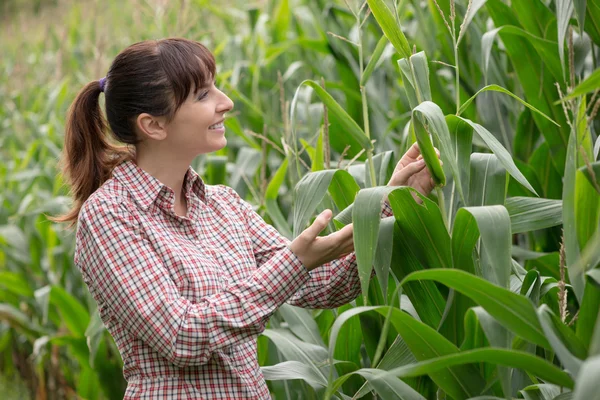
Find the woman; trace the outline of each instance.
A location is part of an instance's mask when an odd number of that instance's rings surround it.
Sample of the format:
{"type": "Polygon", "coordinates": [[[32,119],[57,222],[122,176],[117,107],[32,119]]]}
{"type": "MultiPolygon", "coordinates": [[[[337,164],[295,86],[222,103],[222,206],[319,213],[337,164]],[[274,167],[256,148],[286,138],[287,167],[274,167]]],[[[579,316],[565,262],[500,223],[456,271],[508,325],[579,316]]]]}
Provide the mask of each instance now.
{"type": "MultiPolygon", "coordinates": [[[[175,38],[140,42],[128,47],[115,58],[105,79],[87,84],[72,104],[66,125],[64,171],[72,189],[75,205],[60,221],[77,223],[75,262],[98,306],[102,320],[118,346],[124,363],[124,376],[128,382],[125,398],[212,398],[263,399],[271,397],[257,362],[256,340],[270,317],[282,303],[314,308],[332,308],[347,303],[359,295],[360,288],[355,259],[351,224],[325,237],[318,236],[333,215],[329,209],[320,214],[309,228],[291,242],[270,226],[232,189],[223,185],[206,185],[189,165],[197,155],[216,151],[227,145],[223,124],[225,113],[233,109],[233,102],[214,86],[215,62],[210,52],[198,42],[175,38]],[[109,128],[119,142],[133,145],[135,152],[110,144],[98,98],[103,91],[109,128]]],[[[415,145],[398,164],[390,185],[411,184],[427,195],[433,187],[433,182],[415,145]]],[[[392,215],[388,203],[382,215],[392,215]]]]}

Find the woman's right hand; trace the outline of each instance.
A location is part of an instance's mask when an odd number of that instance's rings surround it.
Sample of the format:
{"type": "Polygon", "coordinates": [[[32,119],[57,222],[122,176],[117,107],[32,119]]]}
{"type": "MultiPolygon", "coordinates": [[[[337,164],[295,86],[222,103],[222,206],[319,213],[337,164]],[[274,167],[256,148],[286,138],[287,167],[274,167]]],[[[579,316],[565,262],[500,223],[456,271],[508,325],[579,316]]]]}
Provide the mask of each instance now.
{"type": "Polygon", "coordinates": [[[309,271],[323,264],[339,258],[348,254],[354,251],[353,234],[353,225],[351,224],[345,226],[338,231],[322,237],[318,236],[326,227],[332,216],[331,210],[327,209],[318,216],[310,227],[303,231],[297,238],[293,240],[290,246],[291,251],[296,255],[307,269],[309,271]]]}

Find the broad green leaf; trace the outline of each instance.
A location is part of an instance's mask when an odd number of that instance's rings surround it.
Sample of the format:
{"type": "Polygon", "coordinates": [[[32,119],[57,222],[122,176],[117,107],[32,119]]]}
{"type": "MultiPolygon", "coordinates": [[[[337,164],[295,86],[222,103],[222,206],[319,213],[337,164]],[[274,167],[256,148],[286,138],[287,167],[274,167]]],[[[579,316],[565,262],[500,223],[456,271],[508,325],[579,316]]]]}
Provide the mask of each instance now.
{"type": "MultiPolygon", "coordinates": [[[[576,225],[575,202],[577,156],[576,143],[576,135],[572,133],[569,139],[565,170],[563,192],[563,221],[564,241],[566,257],[566,265],[573,266],[579,258],[580,250],[577,235],[576,225]]],[[[577,271],[572,267],[568,267],[568,275],[578,301],[581,303],[585,286],[583,271],[577,271]]]]}
{"type": "Polygon", "coordinates": [[[394,400],[398,399],[403,400],[425,400],[425,398],[406,383],[394,376],[387,374],[381,370],[364,368],[338,378],[324,397],[328,400],[332,394],[339,389],[344,382],[352,375],[359,375],[366,379],[368,383],[376,392],[379,398],[386,400],[394,400]]]}
{"type": "Polygon", "coordinates": [[[507,175],[506,170],[494,154],[484,153],[472,153],[470,157],[470,181],[468,205],[473,206],[501,205],[505,203],[507,184],[507,175]]]}
{"type": "Polygon", "coordinates": [[[383,0],[367,0],[369,8],[373,14],[384,34],[386,36],[402,57],[407,58],[411,56],[411,52],[409,44],[396,19],[383,0]]]}
{"type": "Polygon", "coordinates": [[[297,336],[306,342],[325,347],[325,345],[320,335],[318,327],[310,312],[308,310],[287,304],[283,304],[278,310],[288,325],[288,328],[297,336]]]}
{"type": "Polygon", "coordinates": [[[341,170],[325,170],[306,174],[299,182],[294,189],[295,201],[293,215],[293,237],[295,238],[304,228],[309,219],[323,199],[326,193],[329,189],[333,199],[338,205],[347,205],[353,202],[355,196],[359,189],[358,185],[347,171],[341,170]]]}
{"type": "MultiPolygon", "coordinates": [[[[332,328],[329,348],[330,362],[333,361],[332,350],[335,346],[339,329],[348,319],[363,312],[376,311],[383,315],[389,315],[391,322],[418,360],[433,358],[458,352],[456,347],[433,329],[418,321],[396,308],[392,309],[385,307],[360,307],[352,309],[339,316],[332,328]]],[[[457,368],[440,369],[430,375],[434,381],[448,393],[457,398],[469,397],[469,393],[481,390],[484,383],[478,376],[477,371],[470,366],[462,366],[457,368]]],[[[336,390],[330,386],[330,390],[336,390]]]]}
{"type": "Polygon", "coordinates": [[[598,389],[598,382],[600,379],[600,356],[594,356],[587,359],[582,365],[576,380],[577,384],[574,391],[573,400],[596,400],[600,399],[600,392],[598,389]]]}
{"type": "Polygon", "coordinates": [[[432,99],[429,77],[429,70],[427,57],[424,52],[420,52],[413,55],[409,58],[403,58],[398,61],[398,65],[402,73],[404,86],[411,110],[424,101],[431,101],[432,99]]]}
{"type": "MultiPolygon", "coordinates": [[[[457,219],[462,218],[474,218],[481,236],[481,246],[480,250],[481,258],[481,269],[483,277],[487,280],[501,287],[508,288],[510,271],[511,271],[511,261],[510,257],[511,249],[510,219],[507,211],[503,206],[495,205],[496,206],[468,207],[460,209],[457,214],[457,219]]],[[[468,222],[460,225],[470,225],[468,222]]]]}
{"type": "MultiPolygon", "coordinates": [[[[493,318],[481,307],[474,307],[468,312],[472,312],[475,315],[491,346],[494,347],[506,349],[511,349],[512,334],[503,326],[493,318]]],[[[512,371],[508,368],[504,366],[498,365],[497,368],[498,373],[502,387],[505,396],[510,396],[511,392],[511,375],[512,371]]]]}
{"type": "Polygon", "coordinates": [[[532,385],[526,387],[522,390],[520,392],[523,396],[525,400],[552,400],[556,398],[564,389],[560,386],[549,384],[538,384],[532,385]]]}
{"type": "MultiPolygon", "coordinates": [[[[397,189],[397,187],[387,186],[380,186],[360,190],[356,196],[352,213],[352,219],[354,227],[354,239],[357,264],[363,296],[366,299],[367,294],[378,243],[381,219],[381,209],[385,196],[389,195],[392,191],[397,189]]],[[[389,270],[389,262],[387,266],[381,266],[381,271],[389,270]]],[[[390,262],[391,253],[389,258],[384,258],[390,262]]],[[[387,275],[382,277],[387,279],[387,275]]],[[[387,243],[391,246],[392,242],[387,243]]],[[[385,285],[387,288],[387,281],[385,285]]]]}
{"type": "MultiPolygon", "coordinates": [[[[466,199],[469,199],[470,170],[470,156],[472,149],[473,128],[469,125],[454,115],[448,115],[445,117],[453,146],[453,156],[458,166],[460,177],[460,181],[462,185],[462,191],[466,199]]],[[[444,192],[449,200],[448,209],[448,215],[454,216],[459,206],[459,196],[456,190],[456,183],[452,177],[452,183],[450,188],[446,187],[444,192]]],[[[449,218],[451,223],[453,218],[449,218]]]]}
{"type": "Polygon", "coordinates": [[[407,282],[418,280],[434,280],[454,289],[466,295],[480,305],[491,315],[511,331],[529,341],[549,349],[552,349],[544,334],[531,301],[524,297],[463,271],[446,269],[431,269],[433,270],[417,271],[402,279],[401,285],[407,282]]]}
{"type": "Polygon", "coordinates": [[[564,372],[542,358],[523,352],[511,350],[492,348],[484,348],[482,349],[470,350],[444,356],[397,368],[386,372],[386,374],[403,377],[408,377],[421,375],[426,373],[430,374],[434,371],[452,366],[477,362],[487,362],[526,370],[533,375],[552,383],[569,388],[573,388],[574,384],[572,379],[564,372]]]}
{"type": "Polygon", "coordinates": [[[559,55],[564,71],[568,70],[565,68],[564,51],[565,39],[572,14],[573,14],[574,8],[573,0],[556,0],[556,10],[558,26],[558,45],[559,55]]]}
{"type": "Polygon", "coordinates": [[[423,196],[414,189],[407,187],[401,187],[389,194],[388,198],[396,219],[396,223],[402,232],[402,236],[406,239],[424,268],[451,268],[452,260],[450,238],[443,221],[439,208],[434,202],[423,196]],[[418,194],[423,203],[418,205],[413,197],[413,193],[418,194]]]}
{"type": "Polygon", "coordinates": [[[574,0],[574,6],[575,12],[580,30],[581,31],[585,30],[584,29],[585,24],[586,4],[586,0],[574,0]]]}
{"type": "Polygon", "coordinates": [[[581,249],[585,247],[588,241],[600,226],[600,195],[589,181],[580,169],[575,172],[575,186],[576,190],[575,195],[575,210],[576,228],[578,243],[581,249]]]}
{"type": "MultiPolygon", "coordinates": [[[[326,374],[316,365],[323,363],[327,358],[327,350],[323,347],[302,341],[286,330],[280,329],[265,329],[262,334],[271,340],[287,361],[296,361],[305,365],[313,371],[314,375],[319,376],[321,380],[326,380],[326,374]]],[[[328,368],[325,369],[333,370],[328,368]]]]}
{"type": "MultiPolygon", "coordinates": [[[[556,329],[561,322],[554,319],[551,311],[547,305],[543,304],[538,310],[537,313],[542,327],[548,339],[561,362],[573,377],[577,375],[581,366],[582,361],[573,355],[563,342],[564,338],[560,337],[556,329]]],[[[568,327],[565,327],[567,332],[572,332],[568,327]]],[[[573,332],[572,337],[572,339],[577,340],[573,332]]]]}
{"type": "Polygon", "coordinates": [[[348,113],[337,103],[335,99],[320,86],[317,82],[310,80],[304,80],[299,86],[293,99],[291,107],[292,116],[291,121],[293,127],[295,125],[296,105],[298,95],[298,91],[302,85],[306,85],[312,88],[327,107],[328,112],[336,116],[340,125],[348,135],[352,136],[364,149],[372,149],[373,147],[371,142],[360,127],[348,113]]]}
{"type": "Polygon", "coordinates": [[[546,140],[553,158],[553,162],[557,170],[562,175],[564,170],[565,156],[568,139],[568,125],[562,108],[554,103],[559,97],[554,83],[562,80],[562,71],[558,54],[558,47],[556,42],[541,41],[535,40],[530,43],[531,35],[544,38],[547,34],[545,30],[540,27],[547,27],[548,23],[535,21],[540,18],[548,19],[548,9],[540,2],[512,2],[511,7],[520,7],[527,10],[520,13],[512,11],[508,5],[500,0],[487,0],[486,8],[495,25],[502,28],[499,34],[512,64],[516,75],[524,91],[524,96],[529,103],[550,117],[562,127],[557,127],[534,112],[532,115],[539,130],[546,140]],[[528,26],[526,35],[529,39],[509,31],[521,25],[520,19],[527,19],[528,26]],[[533,7],[534,11],[528,9],[533,7]]]}
{"type": "MultiPolygon", "coordinates": [[[[418,304],[419,306],[416,310],[421,320],[428,325],[434,328],[439,326],[444,310],[446,302],[435,282],[427,281],[417,281],[407,283],[403,288],[404,293],[408,296],[413,304],[418,304]]],[[[394,232],[395,244],[393,249],[391,269],[397,279],[399,280],[413,272],[421,270],[425,268],[421,263],[420,259],[424,259],[424,256],[417,256],[417,251],[411,243],[411,239],[405,237],[397,222],[394,226],[394,232]]]]}
{"type": "MultiPolygon", "coordinates": [[[[496,36],[500,34],[504,41],[506,41],[506,36],[511,35],[518,36],[528,41],[538,54],[540,58],[544,59],[554,78],[558,80],[562,80],[562,72],[560,68],[560,60],[558,56],[558,52],[557,43],[552,41],[546,40],[518,27],[510,25],[505,25],[485,33],[482,38],[482,51],[484,70],[487,71],[493,43],[496,36]]],[[[552,122],[557,123],[551,120],[552,122]]]]}
{"type": "Polygon", "coordinates": [[[516,179],[520,183],[533,193],[537,195],[536,191],[532,187],[523,174],[519,171],[507,150],[499,142],[489,131],[482,126],[467,119],[460,117],[459,118],[470,125],[486,144],[495,155],[510,175],[516,179]]]}
{"type": "Polygon", "coordinates": [[[559,127],[560,125],[554,121],[548,116],[533,106],[514,94],[508,90],[498,85],[492,84],[494,85],[488,85],[481,89],[476,93],[468,100],[461,106],[457,114],[458,117],[475,99],[477,95],[483,92],[488,91],[494,91],[504,93],[512,97],[528,108],[537,113],[559,127]]]}
{"type": "Polygon", "coordinates": [[[327,386],[327,382],[323,375],[317,373],[315,369],[310,366],[298,361],[285,361],[272,366],[264,366],[260,368],[266,380],[284,380],[301,379],[307,382],[311,386],[316,389],[325,387],[327,386]]]}
{"type": "Polygon", "coordinates": [[[511,230],[513,234],[542,229],[562,224],[562,201],[541,198],[519,197],[507,198],[505,205],[511,220],[511,230]]]}

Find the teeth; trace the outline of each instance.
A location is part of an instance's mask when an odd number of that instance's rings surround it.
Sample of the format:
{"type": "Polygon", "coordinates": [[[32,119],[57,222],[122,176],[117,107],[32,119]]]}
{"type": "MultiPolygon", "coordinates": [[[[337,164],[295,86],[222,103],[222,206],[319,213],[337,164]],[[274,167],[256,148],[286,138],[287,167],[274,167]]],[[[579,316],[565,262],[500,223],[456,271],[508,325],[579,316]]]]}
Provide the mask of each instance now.
{"type": "Polygon", "coordinates": [[[223,128],[224,124],[222,123],[219,123],[209,126],[209,129],[216,129],[223,128]]]}

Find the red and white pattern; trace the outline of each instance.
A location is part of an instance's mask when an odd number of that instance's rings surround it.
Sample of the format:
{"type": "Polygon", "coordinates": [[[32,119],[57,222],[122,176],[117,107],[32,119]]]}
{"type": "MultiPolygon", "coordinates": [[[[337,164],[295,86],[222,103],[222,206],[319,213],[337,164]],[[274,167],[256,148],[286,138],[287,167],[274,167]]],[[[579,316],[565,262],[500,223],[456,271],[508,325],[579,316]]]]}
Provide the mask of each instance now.
{"type": "MultiPolygon", "coordinates": [[[[206,185],[190,166],[184,180],[188,211],[186,218],[174,213],[174,192],[129,160],[116,167],[111,178],[84,203],[79,216],[76,237],[75,262],[98,307],[101,318],[117,345],[124,363],[123,374],[128,383],[125,399],[198,399],[269,399],[270,395],[257,361],[257,338],[276,309],[285,302],[305,308],[333,308],[352,301],[361,292],[354,253],[320,266],[309,273],[289,247],[290,241],[265,222],[233,189],[223,185],[206,185]]],[[[385,204],[381,217],[393,215],[389,204],[385,204]]]]}

